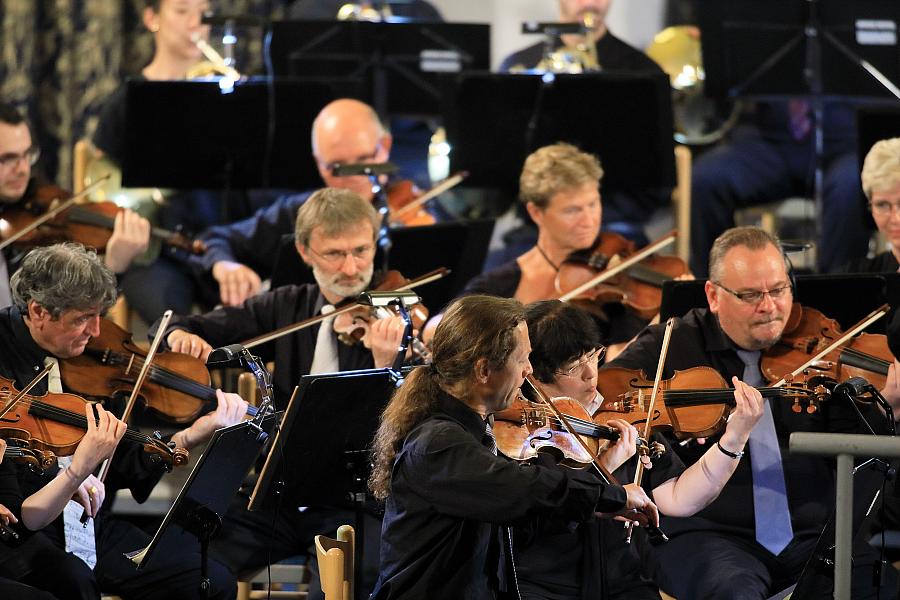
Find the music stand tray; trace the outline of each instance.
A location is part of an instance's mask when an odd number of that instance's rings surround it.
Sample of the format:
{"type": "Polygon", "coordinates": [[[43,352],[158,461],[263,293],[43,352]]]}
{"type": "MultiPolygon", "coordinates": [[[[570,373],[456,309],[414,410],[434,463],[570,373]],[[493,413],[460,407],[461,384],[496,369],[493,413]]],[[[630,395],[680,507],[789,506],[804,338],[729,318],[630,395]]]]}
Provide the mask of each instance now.
{"type": "Polygon", "coordinates": [[[177,551],[196,540],[200,539],[202,563],[201,568],[203,582],[199,586],[205,593],[209,591],[209,582],[207,574],[207,552],[209,540],[215,536],[230,502],[259,453],[267,437],[265,430],[271,430],[277,416],[270,414],[263,419],[263,431],[249,420],[215,431],[206,449],[193,469],[171,508],[147,547],[125,554],[140,570],[158,554],[166,555],[177,551]]]}
{"type": "Polygon", "coordinates": [[[559,142],[572,143],[582,150],[599,156],[605,172],[603,189],[642,189],[670,187],[674,185],[673,115],[669,79],[662,73],[611,72],[565,75],[463,73],[447,90],[444,117],[448,142],[451,146],[451,172],[469,171],[466,185],[517,191],[521,168],[527,155],[540,147],[559,142]],[[503,152],[497,152],[497,140],[503,140],[503,152]]]}

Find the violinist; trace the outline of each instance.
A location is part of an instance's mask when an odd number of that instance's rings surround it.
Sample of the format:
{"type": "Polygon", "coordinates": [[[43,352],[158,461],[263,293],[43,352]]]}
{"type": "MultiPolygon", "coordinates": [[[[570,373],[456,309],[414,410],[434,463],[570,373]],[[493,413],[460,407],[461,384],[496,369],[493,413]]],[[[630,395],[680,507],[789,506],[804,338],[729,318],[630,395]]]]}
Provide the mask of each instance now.
{"type": "MultiPolygon", "coordinates": [[[[53,369],[31,392],[35,395],[64,392],[57,361],[80,355],[91,337],[98,334],[101,315],[116,301],[116,281],[112,273],[94,253],[76,244],[67,243],[33,249],[23,260],[21,268],[11,278],[14,304],[0,311],[0,375],[12,380],[20,390],[48,365],[53,369]]],[[[85,547],[84,554],[102,591],[126,598],[193,596],[200,580],[200,552],[183,551],[138,572],[122,553],[145,547],[151,541],[148,535],[130,523],[101,512],[98,518],[82,528],[79,510],[55,520],[41,530],[60,548],[68,548],[76,542],[85,547]]],[[[113,458],[105,489],[108,495],[121,488],[129,488],[138,501],[144,501],[163,473],[158,464],[138,445],[123,445],[113,458]]],[[[171,439],[178,447],[193,447],[209,439],[215,429],[239,422],[248,407],[237,395],[218,392],[219,405],[215,411],[198,419],[190,427],[174,434],[171,439]]],[[[235,582],[226,569],[214,561],[210,565],[214,598],[229,598],[235,595],[235,582]]],[[[20,467],[17,476],[24,496],[47,487],[51,475],[41,475],[20,467]]],[[[117,409],[120,398],[110,398],[108,408],[117,409]]]]}
{"type": "MultiPolygon", "coordinates": [[[[580,525],[574,532],[563,522],[553,529],[554,520],[536,533],[516,534],[519,589],[523,599],[659,598],[658,585],[641,575],[641,564],[634,545],[625,544],[621,523],[596,519],[580,525]]],[[[526,306],[526,317],[532,348],[530,358],[535,377],[548,396],[574,398],[592,415],[602,406],[604,400],[597,390],[598,364],[603,348],[595,321],[586,312],[571,304],[549,299],[526,306]]],[[[664,515],[689,517],[714,499],[737,467],[737,463],[712,446],[698,462],[687,468],[662,435],[653,437],[665,446],[665,453],[652,461],[652,469],[647,470],[643,486],[664,515]]],[[[735,410],[719,443],[728,448],[742,448],[762,411],[762,397],[758,391],[735,378],[735,410]]],[[[601,462],[621,481],[633,481],[637,459],[634,455],[638,430],[625,420],[613,420],[605,423],[619,430],[621,438],[601,454],[601,462]]]]}
{"type": "MultiPolygon", "coordinates": [[[[281,236],[292,233],[299,207],[304,204],[312,192],[283,196],[247,219],[230,224],[209,228],[202,237],[208,252],[200,259],[204,270],[209,272],[218,284],[222,303],[227,306],[238,306],[246,299],[259,293],[262,279],[269,278],[279,251],[281,236]]],[[[320,176],[327,187],[350,190],[369,202],[377,202],[371,183],[366,176],[335,177],[333,170],[337,164],[382,163],[389,161],[393,141],[392,137],[372,107],[360,101],[346,98],[332,101],[319,112],[312,126],[312,142],[313,154],[320,176]]]]}
{"type": "MultiPolygon", "coordinates": [[[[844,403],[826,401],[816,413],[793,413],[788,402],[770,399],[764,403],[764,415],[751,432],[747,446],[732,445],[725,437],[706,440],[738,465],[716,500],[691,517],[663,517],[664,528],[671,541],[654,549],[658,562],[657,580],[663,590],[679,598],[760,600],[796,582],[831,512],[834,489],[833,465],[822,458],[788,453],[788,440],[792,431],[863,432],[857,413],[844,403]]],[[[710,252],[709,279],[704,286],[709,308],[693,309],[675,323],[663,377],[673,377],[674,371],[709,365],[727,379],[736,376],[754,387],[764,385],[759,365],[761,354],[776,343],[783,333],[793,300],[792,283],[779,240],[759,228],[742,227],[728,230],[718,237],[710,252]]],[[[610,365],[643,370],[647,373],[655,373],[663,336],[662,326],[650,326],[610,365]]],[[[854,598],[871,597],[873,549],[867,546],[854,556],[854,598]]],[[[696,464],[710,450],[698,445],[672,445],[686,465],[696,464]]],[[[900,389],[896,384],[899,368],[891,366],[885,396],[893,406],[900,408],[900,389]]],[[[887,431],[883,416],[876,408],[859,408],[874,428],[887,431]]]]}
{"type": "Polygon", "coordinates": [[[656,522],[656,508],[639,486],[604,485],[588,470],[562,470],[548,455],[539,455],[533,464],[520,464],[495,455],[496,447],[490,416],[513,403],[526,376],[531,373],[529,338],[522,305],[516,300],[474,295],[458,299],[450,306],[434,335],[432,365],[414,371],[392,397],[375,438],[375,464],[369,485],[375,496],[386,501],[379,581],[371,597],[375,600],[412,598],[459,599],[493,599],[503,591],[515,595],[515,568],[510,562],[508,526],[553,510],[574,522],[589,520],[597,510],[609,512],[637,509],[656,522]]]}
{"type": "MultiPolygon", "coordinates": [[[[224,306],[204,315],[177,316],[172,319],[165,338],[170,349],[205,359],[213,347],[240,342],[328,311],[322,309],[355,297],[373,285],[375,238],[380,218],[371,203],[352,191],[344,189],[324,188],[313,193],[298,211],[295,230],[296,248],[304,262],[310,266],[317,283],[300,286],[284,286],[248,299],[239,307],[224,306]]],[[[350,346],[339,342],[330,319],[259,347],[261,357],[275,362],[274,381],[275,403],[279,409],[285,408],[292,391],[302,375],[392,366],[405,331],[401,317],[389,317],[371,322],[363,344],[350,346]]],[[[236,573],[248,572],[284,558],[306,552],[314,535],[331,530],[354,518],[350,512],[311,507],[302,512],[284,508],[277,512],[277,537],[269,537],[276,515],[271,511],[246,511],[247,497],[235,499],[226,519],[226,525],[213,542],[212,551],[236,573]]],[[[371,586],[377,564],[362,565],[371,586]]],[[[377,544],[377,535],[368,536],[373,542],[377,544]]],[[[379,523],[366,530],[377,530],[379,523]]]]}
{"type": "MultiPolygon", "coordinates": [[[[463,294],[481,293],[514,298],[524,303],[557,298],[565,291],[556,288],[557,277],[564,262],[572,253],[592,248],[600,232],[602,209],[599,189],[603,171],[597,158],[567,143],[558,143],[540,148],[526,158],[520,178],[520,198],[538,229],[538,240],[532,248],[514,260],[476,277],[467,284],[463,294]]],[[[603,340],[606,345],[627,343],[646,323],[619,304],[605,304],[600,308],[605,317],[601,322],[603,340]]]]}
{"type": "MultiPolygon", "coordinates": [[[[41,153],[32,138],[29,125],[19,111],[11,105],[0,101],[0,204],[0,211],[22,206],[37,194],[42,186],[33,175],[32,169],[41,153]]],[[[115,273],[120,274],[126,271],[134,258],[146,250],[149,243],[150,227],[147,221],[130,210],[123,210],[116,217],[113,232],[105,248],[104,263],[115,273]]],[[[6,249],[0,259],[0,305],[7,306],[11,303],[9,287],[9,277],[22,255],[16,255],[6,249]]]]}

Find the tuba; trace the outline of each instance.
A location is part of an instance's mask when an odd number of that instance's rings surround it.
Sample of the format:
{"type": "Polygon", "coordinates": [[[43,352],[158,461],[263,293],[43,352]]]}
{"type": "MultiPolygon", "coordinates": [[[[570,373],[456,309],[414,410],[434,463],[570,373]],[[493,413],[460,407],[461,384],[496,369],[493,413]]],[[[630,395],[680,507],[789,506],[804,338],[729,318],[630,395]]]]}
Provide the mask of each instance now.
{"type": "Polygon", "coordinates": [[[673,26],[663,30],[656,35],[646,52],[669,76],[672,90],[672,101],[675,123],[675,142],[688,145],[704,145],[713,143],[721,139],[736,122],[740,112],[740,102],[735,102],[729,116],[723,121],[715,102],[704,94],[705,73],[702,60],[699,29],[692,26],[673,26]]]}
{"type": "Polygon", "coordinates": [[[593,35],[596,25],[596,14],[589,11],[582,16],[582,40],[572,47],[564,45],[552,51],[546,51],[542,59],[535,68],[536,72],[569,73],[574,74],[588,72],[595,72],[602,69],[598,59],[595,40],[593,35]]]}

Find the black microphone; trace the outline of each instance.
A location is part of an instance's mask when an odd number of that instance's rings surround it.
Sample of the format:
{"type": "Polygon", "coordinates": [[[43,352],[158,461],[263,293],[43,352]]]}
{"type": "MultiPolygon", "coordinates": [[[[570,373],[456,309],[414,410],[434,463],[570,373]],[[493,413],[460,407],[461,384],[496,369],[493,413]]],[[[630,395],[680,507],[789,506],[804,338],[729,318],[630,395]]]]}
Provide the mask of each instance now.
{"type": "Polygon", "coordinates": [[[865,379],[859,376],[850,378],[836,386],[832,392],[832,396],[845,397],[853,401],[858,397],[869,391],[871,384],[865,379]]]}
{"type": "Polygon", "coordinates": [[[248,351],[240,344],[233,344],[221,347],[211,351],[205,364],[210,367],[222,367],[241,366],[244,354],[248,351]]]}

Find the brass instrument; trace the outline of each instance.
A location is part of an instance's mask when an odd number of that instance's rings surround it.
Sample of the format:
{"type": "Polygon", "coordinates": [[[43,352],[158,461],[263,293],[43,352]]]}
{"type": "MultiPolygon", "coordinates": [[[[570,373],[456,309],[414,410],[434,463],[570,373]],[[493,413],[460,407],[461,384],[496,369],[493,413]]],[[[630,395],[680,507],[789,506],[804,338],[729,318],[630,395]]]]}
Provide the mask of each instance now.
{"type": "Polygon", "coordinates": [[[194,65],[186,74],[186,79],[195,79],[213,76],[220,76],[229,80],[233,83],[241,79],[241,75],[235,68],[228,64],[225,60],[206,40],[201,37],[199,33],[195,33],[191,41],[199,48],[207,60],[194,65]]]}
{"type": "Polygon", "coordinates": [[[554,50],[546,52],[544,56],[534,70],[538,72],[563,73],[576,74],[580,73],[601,71],[602,67],[599,63],[594,36],[596,25],[596,14],[592,12],[586,12],[582,19],[582,39],[574,46],[568,46],[564,45],[554,50]]]}
{"type": "Polygon", "coordinates": [[[703,145],[717,142],[735,124],[740,112],[740,103],[736,101],[728,118],[722,121],[715,103],[704,95],[705,72],[703,67],[699,29],[691,26],[673,26],[663,30],[656,35],[646,52],[667,74],[670,79],[676,132],[674,136],[676,142],[689,145],[703,145]]]}
{"type": "Polygon", "coordinates": [[[379,10],[367,2],[360,3],[347,3],[341,6],[336,17],[338,21],[357,21],[380,22],[388,20],[393,17],[392,12],[386,1],[379,10]]]}

